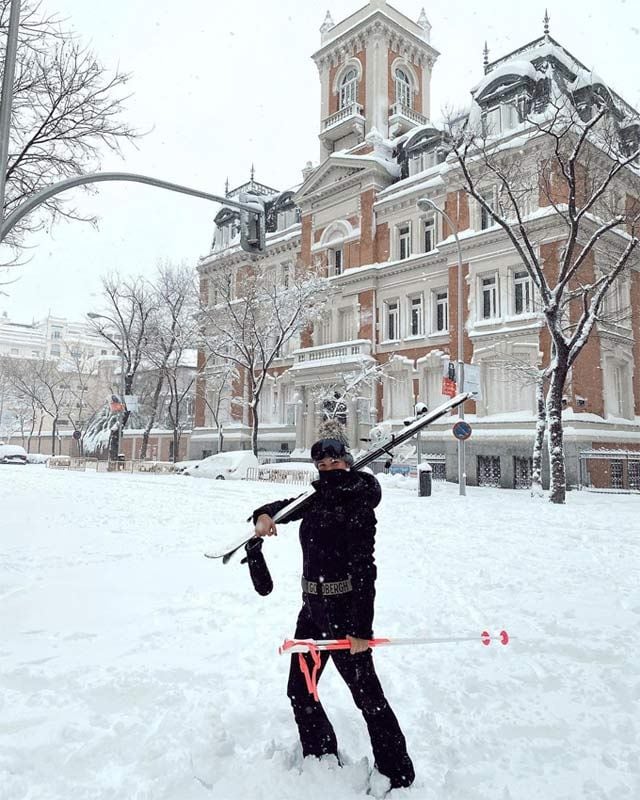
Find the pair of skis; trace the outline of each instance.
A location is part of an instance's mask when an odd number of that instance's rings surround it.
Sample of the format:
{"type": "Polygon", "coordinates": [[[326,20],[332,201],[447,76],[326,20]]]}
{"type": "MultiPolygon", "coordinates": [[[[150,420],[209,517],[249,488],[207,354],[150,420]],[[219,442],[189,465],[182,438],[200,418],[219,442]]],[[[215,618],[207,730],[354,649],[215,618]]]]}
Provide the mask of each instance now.
{"type": "MultiPolygon", "coordinates": [[[[472,393],[462,393],[452,398],[432,411],[421,415],[403,429],[390,435],[387,439],[376,445],[355,461],[350,469],[359,470],[386,454],[391,457],[394,448],[415,436],[419,431],[448,414],[452,410],[473,397],[472,393]]],[[[309,489],[278,512],[273,519],[274,523],[285,522],[296,511],[308,503],[311,498],[315,493],[315,489],[311,486],[309,489]]],[[[255,536],[251,535],[232,547],[219,552],[214,551],[203,554],[209,559],[222,559],[223,564],[228,563],[235,553],[245,546],[255,536]]]]}

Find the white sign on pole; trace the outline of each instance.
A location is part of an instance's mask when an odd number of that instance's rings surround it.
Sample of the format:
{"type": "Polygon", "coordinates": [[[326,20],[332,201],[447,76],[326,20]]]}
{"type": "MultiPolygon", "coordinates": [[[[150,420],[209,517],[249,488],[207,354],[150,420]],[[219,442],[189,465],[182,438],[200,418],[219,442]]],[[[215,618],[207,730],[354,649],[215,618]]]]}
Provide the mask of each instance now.
{"type": "MultiPolygon", "coordinates": [[[[477,400],[482,398],[480,375],[480,365],[464,364],[464,392],[471,392],[477,400]]],[[[445,381],[453,382],[455,391],[454,394],[459,390],[457,383],[457,363],[453,361],[443,362],[443,377],[445,381]]]]}
{"type": "Polygon", "coordinates": [[[127,410],[131,412],[139,412],[139,400],[138,396],[130,395],[125,395],[124,399],[127,410]]]}
{"type": "Polygon", "coordinates": [[[482,399],[480,372],[480,366],[476,365],[469,365],[465,364],[464,369],[464,392],[470,392],[478,399],[482,399]]]}

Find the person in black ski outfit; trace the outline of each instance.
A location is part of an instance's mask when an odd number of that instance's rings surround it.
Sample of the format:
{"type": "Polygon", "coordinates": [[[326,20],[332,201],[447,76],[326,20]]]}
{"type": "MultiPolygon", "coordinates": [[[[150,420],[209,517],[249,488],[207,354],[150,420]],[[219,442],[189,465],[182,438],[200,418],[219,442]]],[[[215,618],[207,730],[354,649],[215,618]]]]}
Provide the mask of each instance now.
{"type": "MultiPolygon", "coordinates": [[[[303,554],[302,607],[298,617],[294,638],[331,639],[349,638],[351,650],[322,651],[318,679],[330,656],[349,689],[367,724],[376,766],[379,772],[388,777],[392,788],[410,786],[414,779],[414,770],[398,720],[386,699],[376,673],[368,640],[373,637],[373,628],[376,569],[374,558],[376,519],[374,510],[381,498],[380,484],[372,474],[348,470],[353,461],[343,442],[337,439],[323,439],[312,445],[311,456],[319,471],[319,478],[312,483],[316,491],[307,505],[286,521],[301,519],[299,534],[303,554]]],[[[287,690],[299,732],[304,756],[338,755],[336,736],[322,705],[310,693],[305,677],[300,668],[298,658],[294,656],[291,661],[287,690]]],[[[272,517],[292,500],[284,500],[259,507],[253,514],[256,537],[277,535],[272,517]]],[[[311,657],[306,653],[307,668],[313,669],[311,657]]]]}

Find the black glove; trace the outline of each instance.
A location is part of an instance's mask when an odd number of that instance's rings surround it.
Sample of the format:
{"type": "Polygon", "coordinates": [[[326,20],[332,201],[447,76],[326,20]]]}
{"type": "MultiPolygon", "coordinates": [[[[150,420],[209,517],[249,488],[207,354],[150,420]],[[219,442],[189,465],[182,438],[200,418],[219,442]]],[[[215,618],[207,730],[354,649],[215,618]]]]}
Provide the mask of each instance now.
{"type": "Polygon", "coordinates": [[[241,563],[248,563],[250,575],[253,585],[257,593],[263,596],[269,595],[273,588],[273,582],[262,551],[263,538],[259,537],[253,537],[245,546],[246,556],[242,559],[241,563]]]}

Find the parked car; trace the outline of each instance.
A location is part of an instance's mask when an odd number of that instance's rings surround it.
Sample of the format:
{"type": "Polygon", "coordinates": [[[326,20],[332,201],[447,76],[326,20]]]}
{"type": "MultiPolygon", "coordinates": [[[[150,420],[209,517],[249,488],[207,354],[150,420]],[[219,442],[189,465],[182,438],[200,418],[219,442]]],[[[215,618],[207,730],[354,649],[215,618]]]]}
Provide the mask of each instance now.
{"type": "Polygon", "coordinates": [[[245,479],[249,468],[258,467],[259,463],[257,457],[250,451],[230,451],[212,455],[185,469],[182,474],[194,477],[212,478],[217,480],[232,479],[245,479]]]}
{"type": "Polygon", "coordinates": [[[27,464],[28,456],[26,450],[20,446],[14,445],[8,445],[2,444],[0,447],[0,464],[27,464]]]}
{"type": "Polygon", "coordinates": [[[194,460],[188,460],[179,462],[175,462],[173,466],[174,472],[178,474],[183,474],[188,468],[200,463],[201,459],[196,459],[194,460]]]}

